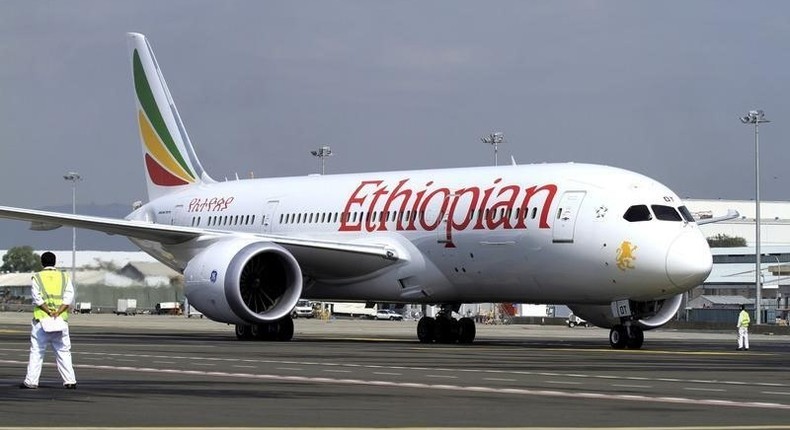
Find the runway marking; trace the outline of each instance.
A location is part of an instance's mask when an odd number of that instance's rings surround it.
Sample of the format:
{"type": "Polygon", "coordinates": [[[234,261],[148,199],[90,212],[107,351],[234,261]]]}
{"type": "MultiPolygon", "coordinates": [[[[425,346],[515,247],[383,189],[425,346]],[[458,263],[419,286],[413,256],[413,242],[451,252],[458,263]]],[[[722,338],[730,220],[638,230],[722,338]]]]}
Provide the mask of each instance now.
{"type": "MultiPolygon", "coordinates": [[[[750,402],[710,399],[695,399],[680,397],[654,397],[642,395],[629,395],[594,392],[565,391],[518,388],[501,388],[478,386],[470,386],[389,381],[354,379],[345,379],[291,375],[256,374],[176,369],[161,369],[145,367],[118,366],[83,364],[78,364],[73,367],[85,369],[105,370],[115,372],[133,372],[163,374],[169,374],[254,380],[271,380],[285,382],[316,384],[352,385],[379,387],[393,387],[407,389],[427,389],[441,391],[472,392],[479,393],[513,395],[599,400],[679,404],[687,406],[720,406],[757,409],[790,410],[790,404],[762,402],[750,402]]],[[[4,364],[25,365],[27,361],[9,360],[0,360],[4,364]]]]}
{"type": "MultiPolygon", "coordinates": [[[[183,356],[140,354],[103,353],[95,352],[75,352],[81,359],[96,360],[102,360],[108,357],[128,357],[198,361],[202,360],[218,362],[232,363],[274,364],[304,366],[323,366],[414,371],[437,372],[450,372],[515,376],[537,376],[566,378],[571,377],[584,379],[615,380],[625,382],[629,381],[650,382],[661,382],[710,385],[739,386],[749,386],[771,388],[790,388],[790,384],[786,384],[771,382],[752,382],[696,379],[692,380],[683,380],[675,378],[651,378],[639,376],[604,375],[574,373],[544,372],[482,369],[460,369],[398,366],[364,365],[349,363],[331,363],[308,361],[282,360],[270,360],[250,359],[183,356]]],[[[27,354],[29,349],[0,348],[0,351],[18,352],[27,354]]],[[[279,370],[304,371],[304,367],[288,367],[284,366],[275,368],[279,370]]]]}
{"type": "Polygon", "coordinates": [[[776,392],[768,391],[764,391],[760,393],[762,394],[775,395],[785,395],[790,396],[790,392],[776,392]]]}
{"type": "Polygon", "coordinates": [[[445,375],[440,375],[428,374],[430,375],[425,375],[426,378],[447,379],[458,379],[458,377],[457,376],[445,375]]]}
{"type": "Polygon", "coordinates": [[[648,385],[625,384],[624,384],[612,384],[613,387],[628,388],[644,388],[642,389],[652,388],[652,386],[648,385]]]}
{"type": "Polygon", "coordinates": [[[248,365],[232,365],[232,367],[239,368],[256,368],[256,366],[248,365]]]}
{"type": "Polygon", "coordinates": [[[581,382],[569,381],[547,380],[544,382],[549,384],[568,385],[582,385],[582,383],[581,382]]]}
{"type": "Polygon", "coordinates": [[[389,372],[373,372],[373,374],[379,375],[398,376],[402,376],[402,374],[401,373],[389,372]]]}
{"type": "Polygon", "coordinates": [[[212,366],[216,366],[216,364],[214,363],[198,363],[192,362],[194,363],[190,363],[191,365],[200,366],[208,366],[206,367],[212,366]]]}
{"type": "Polygon", "coordinates": [[[683,387],[684,390],[693,391],[717,392],[726,392],[726,390],[725,389],[705,388],[683,387]]]}
{"type": "Polygon", "coordinates": [[[162,364],[176,364],[176,362],[172,361],[166,361],[158,360],[154,360],[153,363],[162,364]]]}
{"type": "Polygon", "coordinates": [[[510,382],[514,382],[518,381],[516,379],[506,378],[483,378],[483,380],[491,381],[510,382]]]}
{"type": "Polygon", "coordinates": [[[353,372],[349,370],[331,369],[324,369],[323,372],[336,373],[351,373],[353,372]]]}

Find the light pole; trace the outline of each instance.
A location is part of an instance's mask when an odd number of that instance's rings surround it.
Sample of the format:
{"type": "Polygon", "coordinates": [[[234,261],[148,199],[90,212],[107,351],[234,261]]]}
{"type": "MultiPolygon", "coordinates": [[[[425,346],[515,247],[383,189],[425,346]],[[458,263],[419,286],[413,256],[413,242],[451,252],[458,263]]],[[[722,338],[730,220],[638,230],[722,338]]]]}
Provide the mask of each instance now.
{"type": "Polygon", "coordinates": [[[481,142],[493,145],[494,149],[495,159],[495,166],[499,165],[498,164],[498,145],[505,142],[503,133],[499,132],[495,132],[481,138],[481,142]]]}
{"type": "MultiPolygon", "coordinates": [[[[72,198],[73,214],[76,215],[76,183],[82,179],[79,173],[70,171],[63,176],[64,180],[72,182],[72,198]]],[[[72,282],[75,282],[76,253],[76,227],[73,227],[72,242],[72,263],[71,276],[72,282]]]]}
{"type": "Polygon", "coordinates": [[[330,147],[325,145],[319,148],[319,149],[315,151],[311,151],[311,154],[316,157],[320,158],[321,162],[321,175],[325,175],[325,159],[333,154],[330,147]]]}
{"type": "Polygon", "coordinates": [[[755,148],[755,196],[756,212],[755,221],[756,267],[755,281],[756,285],[756,306],[755,310],[756,316],[756,324],[761,324],[761,304],[762,296],[760,276],[761,268],[761,263],[760,258],[761,252],[760,248],[761,244],[760,232],[761,228],[760,201],[760,183],[759,160],[759,124],[771,122],[765,118],[763,110],[750,110],[747,115],[740,118],[741,122],[745,124],[754,124],[755,148]]]}

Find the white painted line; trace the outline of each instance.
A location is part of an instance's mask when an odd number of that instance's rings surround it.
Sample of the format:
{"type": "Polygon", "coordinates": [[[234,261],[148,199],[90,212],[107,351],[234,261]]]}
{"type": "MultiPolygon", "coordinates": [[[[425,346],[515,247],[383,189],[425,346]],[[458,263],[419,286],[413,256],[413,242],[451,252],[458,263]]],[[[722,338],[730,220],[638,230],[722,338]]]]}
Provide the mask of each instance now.
{"type": "Polygon", "coordinates": [[[329,369],[325,369],[324,372],[335,373],[351,373],[351,371],[349,370],[330,369],[329,369]]]}
{"type": "Polygon", "coordinates": [[[504,378],[483,378],[484,380],[491,381],[512,382],[516,382],[516,379],[504,378]]]}
{"type": "Polygon", "coordinates": [[[725,389],[705,388],[683,387],[684,390],[692,391],[696,391],[715,392],[723,392],[727,391],[725,389]]]}
{"type": "MultiPolygon", "coordinates": [[[[343,379],[289,375],[282,375],[237,373],[175,369],[162,369],[138,367],[78,364],[75,368],[128,372],[187,375],[194,376],[228,378],[235,378],[247,380],[271,380],[296,383],[321,384],[336,384],[382,387],[393,387],[407,389],[428,389],[442,391],[469,392],[528,396],[551,397],[574,399],[585,398],[612,401],[629,401],[653,403],[668,403],[673,404],[734,407],[782,410],[790,410],[790,404],[759,402],[744,402],[740,400],[695,399],[679,397],[656,397],[612,394],[608,393],[528,389],[520,388],[504,388],[450,385],[352,379],[343,379]]],[[[8,360],[0,360],[4,364],[25,365],[28,361],[8,360]]]]}
{"type": "Polygon", "coordinates": [[[761,392],[761,394],[776,395],[783,395],[790,396],[790,392],[781,392],[763,391],[765,392],[761,392]]]}
{"type": "Polygon", "coordinates": [[[246,365],[232,365],[232,367],[237,368],[256,368],[256,366],[246,365]]]}
{"type": "Polygon", "coordinates": [[[648,388],[652,388],[652,386],[646,385],[626,384],[612,384],[613,387],[630,388],[643,388],[647,389],[648,388]]]}
{"type": "Polygon", "coordinates": [[[299,368],[285,367],[278,367],[275,369],[280,370],[298,371],[302,371],[304,369],[299,368]]]}
{"type": "Polygon", "coordinates": [[[153,363],[162,364],[175,364],[175,362],[171,361],[160,361],[154,360],[153,363]]]}
{"type": "Polygon", "coordinates": [[[190,363],[191,365],[200,366],[210,367],[211,366],[216,366],[216,364],[214,363],[202,363],[196,362],[198,363],[192,362],[194,363],[190,363]]]}
{"type": "Polygon", "coordinates": [[[457,376],[445,375],[440,375],[430,374],[425,376],[428,378],[432,378],[449,379],[458,379],[458,377],[457,376]]]}
{"type": "Polygon", "coordinates": [[[373,374],[379,375],[398,376],[402,376],[402,374],[401,373],[389,372],[373,372],[373,374]]]}
{"type": "Polygon", "coordinates": [[[566,381],[548,380],[544,382],[551,384],[568,385],[581,385],[582,383],[580,382],[566,381]]]}

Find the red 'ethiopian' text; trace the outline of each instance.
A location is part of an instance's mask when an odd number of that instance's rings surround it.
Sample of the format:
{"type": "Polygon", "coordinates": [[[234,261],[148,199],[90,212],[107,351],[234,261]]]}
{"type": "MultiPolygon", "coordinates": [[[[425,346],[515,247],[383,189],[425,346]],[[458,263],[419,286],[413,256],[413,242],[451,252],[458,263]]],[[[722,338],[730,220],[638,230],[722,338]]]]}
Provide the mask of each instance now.
{"type": "Polygon", "coordinates": [[[454,232],[467,230],[526,229],[526,218],[535,218],[539,211],[538,228],[545,229],[550,227],[548,223],[549,211],[558,187],[553,184],[524,187],[519,185],[502,183],[502,178],[498,178],[487,188],[472,186],[454,189],[434,185],[434,181],[429,181],[422,187],[412,187],[407,178],[394,183],[387,183],[382,180],[370,180],[362,181],[346,202],[339,231],[388,231],[387,221],[398,231],[422,230],[431,231],[443,228],[445,232],[445,247],[454,247],[452,240],[454,232]],[[392,212],[397,215],[396,220],[389,217],[392,212]],[[530,209],[534,215],[529,216],[530,209]],[[374,214],[380,213],[378,219],[374,214]]]}

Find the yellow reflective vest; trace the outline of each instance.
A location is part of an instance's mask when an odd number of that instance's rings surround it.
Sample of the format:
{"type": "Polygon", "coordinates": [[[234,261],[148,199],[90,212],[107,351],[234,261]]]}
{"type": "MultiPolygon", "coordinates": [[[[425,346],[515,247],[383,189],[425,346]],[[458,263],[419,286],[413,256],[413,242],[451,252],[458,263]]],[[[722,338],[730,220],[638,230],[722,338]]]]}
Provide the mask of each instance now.
{"type": "MultiPolygon", "coordinates": [[[[63,297],[68,281],[68,275],[58,270],[52,269],[46,269],[33,275],[33,280],[39,285],[41,294],[45,304],[52,310],[55,311],[63,304],[63,297]]],[[[34,319],[40,320],[49,316],[47,313],[38,306],[36,306],[33,311],[34,319]]],[[[68,320],[68,309],[60,315],[64,320],[68,320]]]]}
{"type": "Polygon", "coordinates": [[[738,323],[738,327],[748,327],[750,323],[750,318],[749,314],[745,310],[741,310],[739,314],[738,323]]]}

